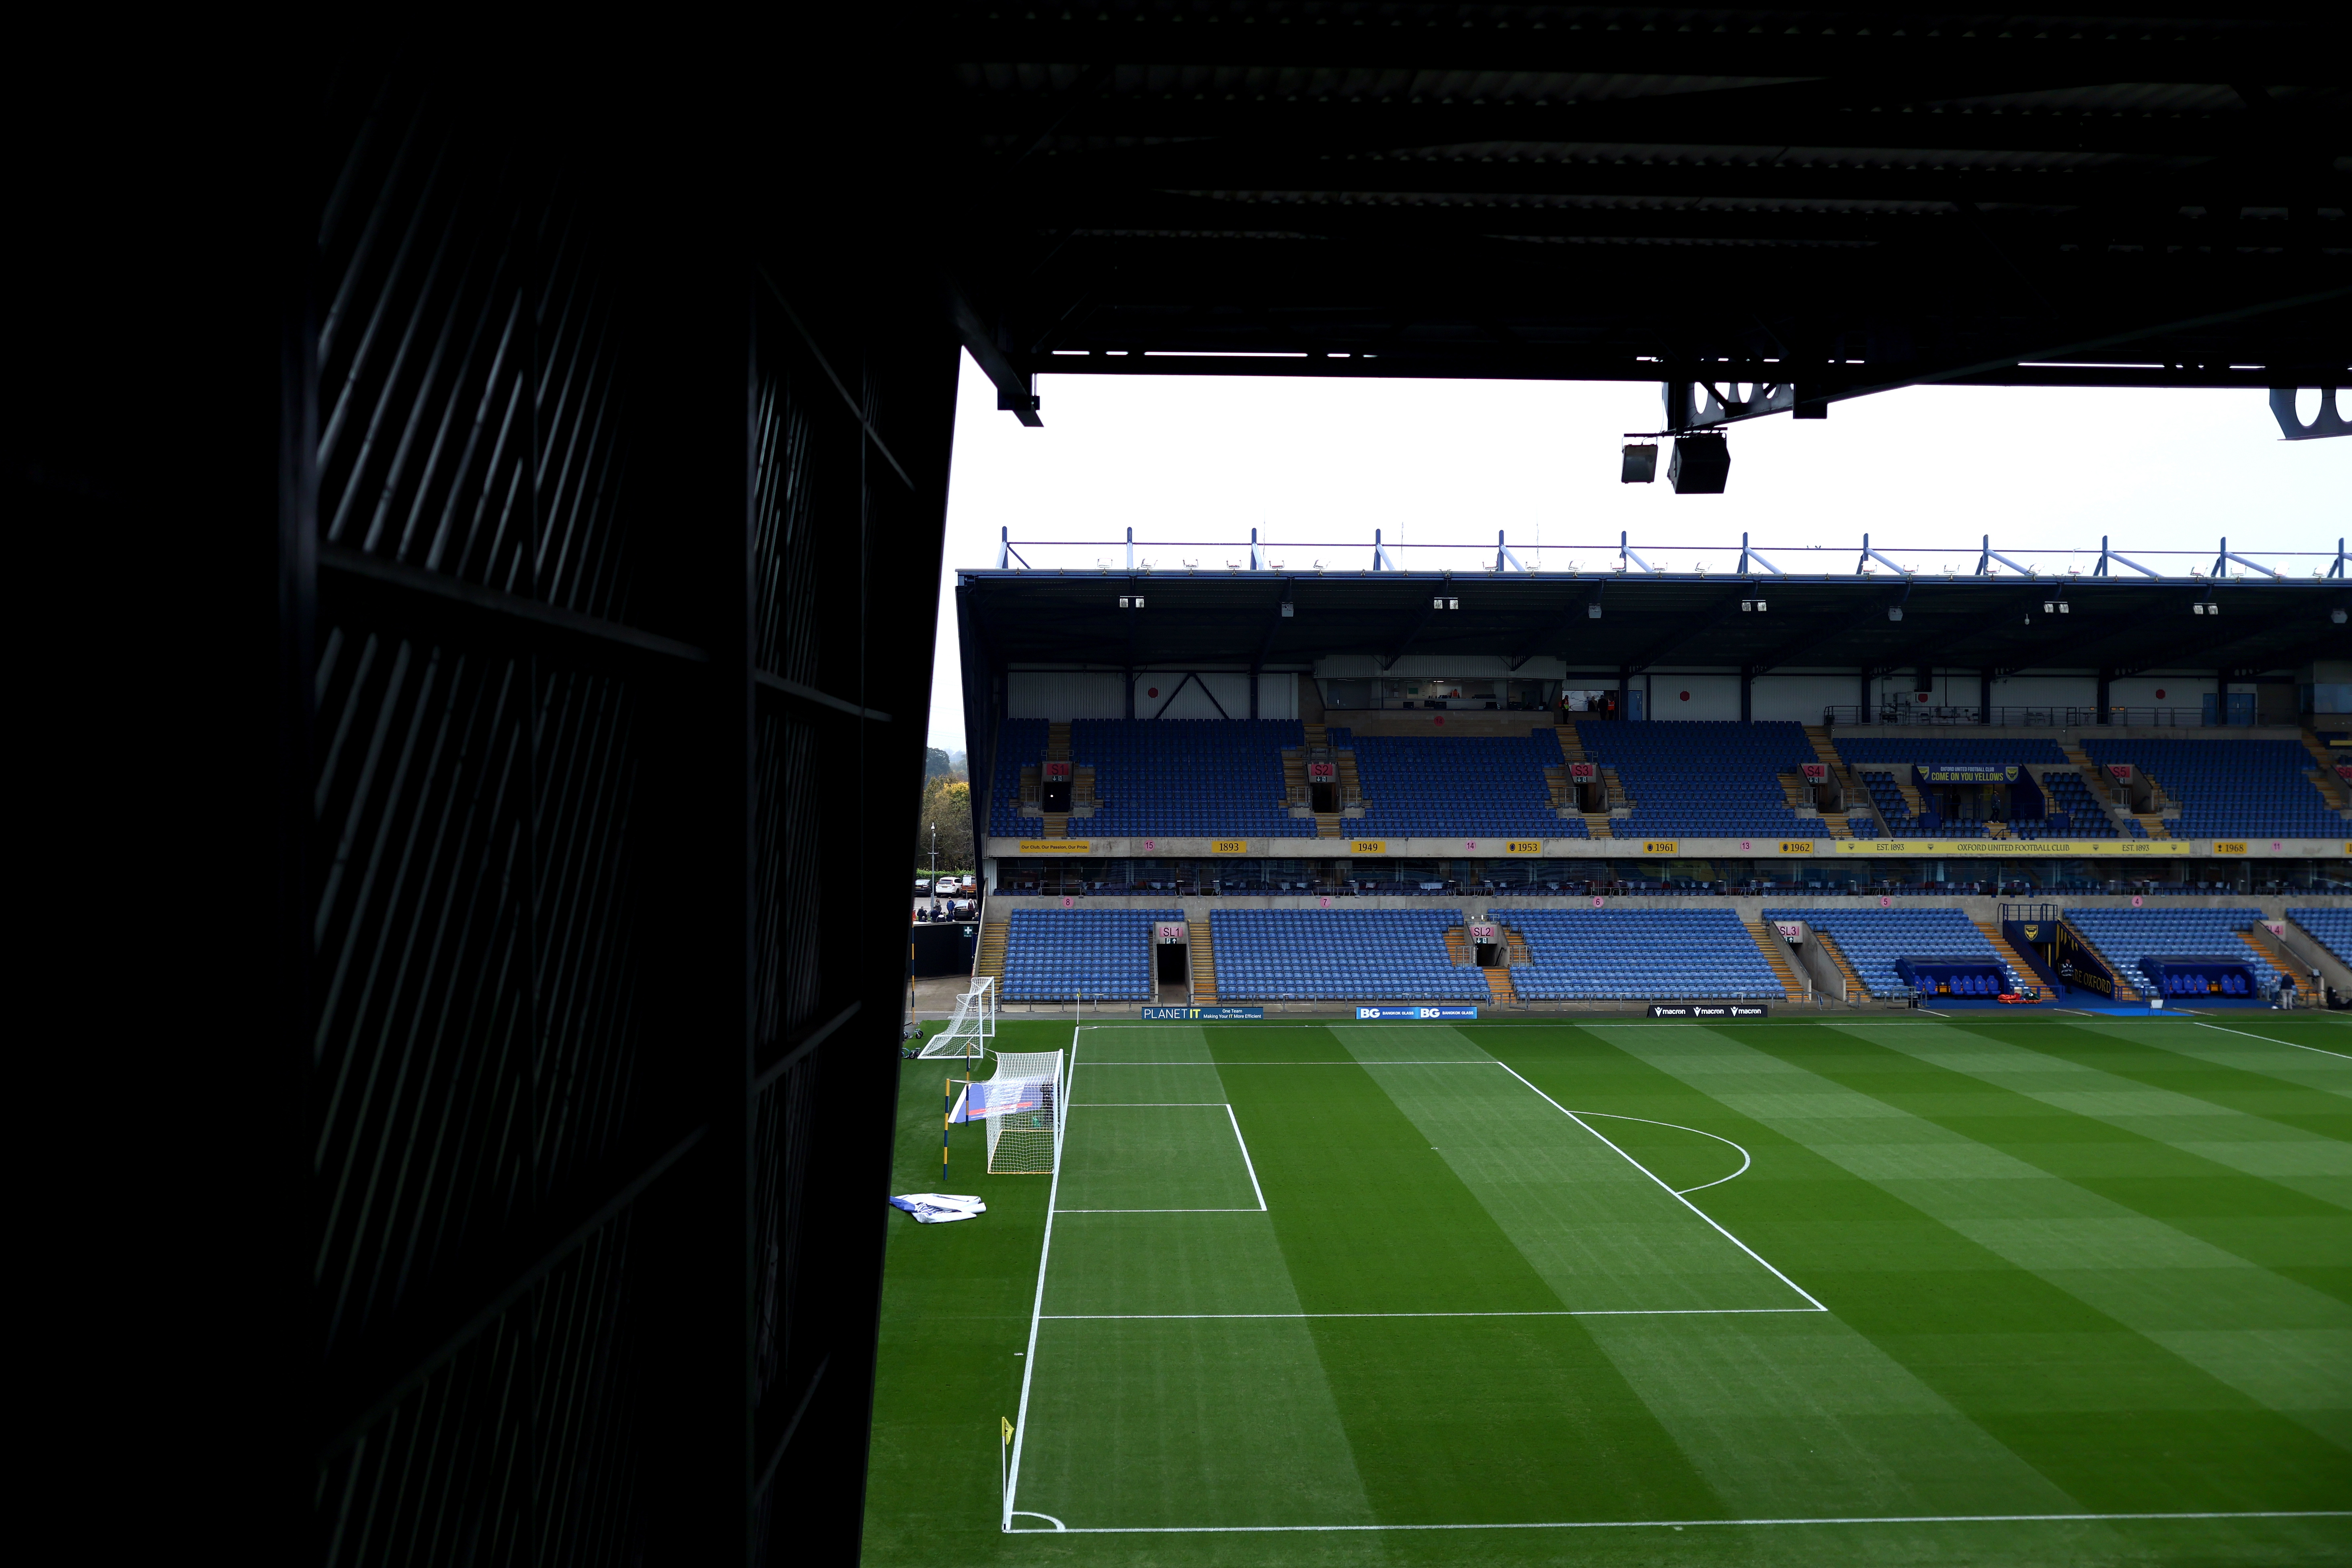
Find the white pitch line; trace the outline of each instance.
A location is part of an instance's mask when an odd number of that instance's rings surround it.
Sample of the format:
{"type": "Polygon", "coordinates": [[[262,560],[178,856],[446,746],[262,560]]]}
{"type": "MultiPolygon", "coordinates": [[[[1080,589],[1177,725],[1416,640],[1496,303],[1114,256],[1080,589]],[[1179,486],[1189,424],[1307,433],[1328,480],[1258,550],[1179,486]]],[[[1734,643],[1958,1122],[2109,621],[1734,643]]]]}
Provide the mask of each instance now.
{"type": "Polygon", "coordinates": [[[1081,1104],[1074,1103],[1070,1109],[1122,1108],[1205,1108],[1226,1107],[1228,1102],[1085,1102],[1081,1104]]]}
{"type": "Polygon", "coordinates": [[[1824,1305],[1674,1189],[1615,1143],[1523,1077],[1507,1063],[1497,1063],[1502,1068],[1614,1152],[1746,1254],[1806,1300],[1816,1310],[1829,1310],[1824,1305]]]}
{"type": "Polygon", "coordinates": [[[1026,1427],[1026,1414],[1035,1365],[1038,1335],[1060,1176],[1064,1163],[1063,1146],[1067,1110],[1074,1084],[1078,1030],[1073,1026],[1070,1070],[1062,1086],[1064,1109],[1056,1129],[1055,1167],[1049,1188],[1048,1210],[1041,1242],[1040,1260],[1013,1443],[1003,1504],[1002,1530],[1011,1531],[1026,1427]]]}
{"type": "Polygon", "coordinates": [[[2352,1054],[2326,1050],[2322,1047],[2305,1046],[2223,1026],[2193,1020],[2197,1026],[2262,1040],[2267,1043],[2311,1051],[2352,1061],[2352,1054]]]}
{"type": "Polygon", "coordinates": [[[1236,1061],[1216,1062],[1185,1061],[1108,1061],[1096,1063],[1097,1068],[1131,1066],[1224,1068],[1261,1066],[1487,1066],[1492,1058],[1447,1058],[1425,1060],[1391,1060],[1370,1061],[1349,1058],[1280,1061],[1236,1061]]]}
{"type": "Polygon", "coordinates": [[[1769,1309],[1654,1309],[1513,1310],[1508,1311],[1446,1310],[1379,1312],[1217,1313],[1175,1314],[1049,1314],[1047,1321],[1290,1321],[1323,1319],[1532,1318],[1598,1316],[1808,1314],[1825,1309],[1811,1307],[1769,1309]]]}
{"type": "Polygon", "coordinates": [[[1258,1198],[1258,1210],[1265,1213],[1267,1206],[1255,1171],[1254,1164],[1233,1108],[1229,1102],[1225,1106],[1252,1184],[1254,1191],[1258,1198]]]}
{"type": "Polygon", "coordinates": [[[1679,1196],[1735,1179],[1751,1166],[1752,1157],[1743,1146],[1729,1139],[1682,1124],[1667,1123],[1654,1120],[1612,1113],[1587,1111],[1580,1114],[1619,1120],[1628,1120],[1689,1131],[1724,1142],[1742,1153],[1742,1163],[1738,1170],[1713,1182],[1677,1191],[1679,1196]]]}
{"type": "Polygon", "coordinates": [[[1267,1212],[1255,1206],[1208,1208],[1076,1208],[1054,1210],[1055,1215],[1153,1215],[1174,1214],[1255,1214],[1267,1212]]]}
{"type": "Polygon", "coordinates": [[[1581,1530],[1684,1529],[1727,1527],[2143,1521],[2352,1518],[2352,1510],[2242,1510],[2047,1513],[1924,1516],[1860,1516],[1476,1523],[1128,1527],[1062,1527],[1062,1532],[1177,1534],[1581,1530]]]}

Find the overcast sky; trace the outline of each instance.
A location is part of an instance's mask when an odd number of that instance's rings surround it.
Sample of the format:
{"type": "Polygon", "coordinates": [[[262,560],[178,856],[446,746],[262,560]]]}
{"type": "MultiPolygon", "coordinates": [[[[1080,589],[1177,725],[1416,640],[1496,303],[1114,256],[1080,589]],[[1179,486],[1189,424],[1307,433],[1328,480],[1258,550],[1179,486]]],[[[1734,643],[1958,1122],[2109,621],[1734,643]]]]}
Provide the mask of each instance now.
{"type": "MultiPolygon", "coordinates": [[[[999,530],[1048,545],[1022,552],[1033,565],[1089,566],[1125,551],[1075,542],[1137,536],[1139,555],[1165,569],[1243,558],[1254,526],[1286,564],[1369,566],[1373,529],[1411,548],[1402,564],[1468,566],[1501,529],[1530,568],[1611,567],[1621,530],[1654,566],[1731,570],[1743,530],[1785,570],[1851,572],[1864,534],[1924,570],[1973,570],[1979,540],[2047,573],[2090,563],[2060,552],[2097,549],[2103,534],[2124,554],[2190,550],[2210,571],[2217,540],[2300,577],[2327,561],[2283,559],[2282,552],[2333,552],[2352,524],[2352,438],[2284,443],[2260,392],[1920,388],[1836,404],[1824,422],[1770,417],[1732,429],[1729,488],[1722,496],[1677,496],[1666,483],[1621,484],[1622,434],[1660,427],[1660,391],[1648,384],[1059,375],[1042,378],[1042,430],[996,410],[994,388],[966,356],[960,390],[929,743],[961,750],[964,736],[951,586],[955,568],[996,564],[999,530]],[[1656,555],[1663,544],[1708,548],[1656,555]]],[[[2184,574],[2190,559],[2158,558],[2147,564],[2184,574]]]]}

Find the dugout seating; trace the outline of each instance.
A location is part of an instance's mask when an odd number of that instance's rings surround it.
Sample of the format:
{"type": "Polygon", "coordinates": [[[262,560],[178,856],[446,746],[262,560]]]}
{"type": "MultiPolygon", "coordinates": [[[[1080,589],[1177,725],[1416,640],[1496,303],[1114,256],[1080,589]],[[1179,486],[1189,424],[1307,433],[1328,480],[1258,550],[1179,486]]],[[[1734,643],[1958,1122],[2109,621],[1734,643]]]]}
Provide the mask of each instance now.
{"type": "Polygon", "coordinates": [[[1097,810],[1082,825],[1087,835],[1101,837],[1316,837],[1316,822],[1291,817],[1286,801],[1282,751],[1304,746],[1303,724],[1297,721],[1080,721],[1071,725],[1072,761],[1094,768],[1097,810]]]}
{"type": "Polygon", "coordinates": [[[1648,910],[1607,906],[1586,909],[1491,909],[1490,917],[1521,933],[1530,962],[1510,966],[1511,982],[1519,998],[1529,1000],[1649,1000],[1785,999],[1788,993],[1749,932],[1731,910],[1648,910]]]}
{"type": "Polygon", "coordinates": [[[2352,908],[2309,907],[2284,910],[2285,917],[2341,962],[2352,966],[2352,908]]]}
{"type": "Polygon", "coordinates": [[[1001,996],[1007,1001],[1150,1000],[1155,993],[1151,929],[1155,921],[1184,920],[1181,910],[1013,910],[1007,919],[1001,996]]]}
{"type": "Polygon", "coordinates": [[[1874,996],[1904,995],[1911,986],[1895,967],[1898,959],[1946,958],[1989,962],[2000,966],[2011,988],[2037,982],[2021,974],[1962,910],[1952,909],[1827,909],[1787,908],[1762,911],[1766,921],[1802,921],[1814,930],[1827,934],[1865,990],[1874,996]]]}
{"type": "Polygon", "coordinates": [[[1465,923],[1458,909],[1396,910],[1218,910],[1210,916],[1219,1002],[1335,1001],[1492,1002],[1491,992],[1480,969],[1455,964],[1443,939],[1446,931],[1465,923]]]}
{"type": "Polygon", "coordinates": [[[1575,727],[1587,758],[1615,772],[1632,805],[1632,816],[1612,825],[1613,837],[1717,837],[1777,838],[1816,828],[1815,821],[1791,813],[1778,777],[1821,759],[1801,724],[1794,722],[1676,721],[1651,722],[1584,722],[1575,727]]]}
{"type": "Polygon", "coordinates": [[[2305,776],[2315,764],[2312,754],[2297,740],[2215,739],[2110,740],[2085,739],[2083,750],[2099,763],[2129,763],[2143,770],[2182,811],[2169,827],[2174,838],[2281,837],[2344,837],[2352,828],[2305,776]]]}
{"type": "Polygon", "coordinates": [[[2225,953],[2235,962],[2241,953],[2265,992],[2278,984],[2279,971],[2240,936],[2264,918],[2259,909],[2116,909],[2080,908],[2066,910],[2064,920],[2101,954],[2110,968],[2136,985],[2142,984],[2142,958],[2225,953]]]}
{"type": "Polygon", "coordinates": [[[1334,746],[1353,749],[1366,810],[1351,831],[1396,837],[1588,837],[1581,816],[1560,817],[1553,806],[1544,769],[1562,767],[1563,756],[1553,732],[1547,727],[1520,738],[1354,737],[1343,729],[1331,736],[1334,746]]]}

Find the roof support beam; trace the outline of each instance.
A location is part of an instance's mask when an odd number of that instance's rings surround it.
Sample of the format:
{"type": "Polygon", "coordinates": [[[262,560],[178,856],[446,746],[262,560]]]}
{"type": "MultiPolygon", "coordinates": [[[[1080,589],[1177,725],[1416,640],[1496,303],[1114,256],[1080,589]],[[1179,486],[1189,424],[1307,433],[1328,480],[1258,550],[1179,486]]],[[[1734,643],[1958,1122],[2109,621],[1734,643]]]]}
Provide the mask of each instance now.
{"type": "Polygon", "coordinates": [[[1023,373],[1002,349],[961,287],[950,279],[947,287],[951,318],[966,350],[998,389],[1000,410],[1013,412],[1023,426],[1042,428],[1034,374],[1023,373]]]}
{"type": "Polygon", "coordinates": [[[1595,618],[1607,582],[1605,577],[1596,582],[1590,592],[1552,623],[1530,636],[1517,650],[1507,657],[1507,668],[1515,672],[1543,648],[1565,637],[1570,628],[1579,621],[1595,618]]]}

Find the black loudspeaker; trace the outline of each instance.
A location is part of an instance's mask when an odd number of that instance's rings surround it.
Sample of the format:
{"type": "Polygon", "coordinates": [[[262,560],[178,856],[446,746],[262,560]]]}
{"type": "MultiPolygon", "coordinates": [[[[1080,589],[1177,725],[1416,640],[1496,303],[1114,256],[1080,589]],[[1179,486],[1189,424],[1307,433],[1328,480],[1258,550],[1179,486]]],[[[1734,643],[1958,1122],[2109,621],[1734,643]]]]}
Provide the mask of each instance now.
{"type": "Polygon", "coordinates": [[[1719,434],[1676,437],[1667,478],[1677,494],[1718,494],[1725,490],[1729,463],[1727,439],[1719,434]]]}
{"type": "Polygon", "coordinates": [[[1622,483],[1650,483],[1655,480],[1657,448],[1654,443],[1627,444],[1622,448],[1622,483]]]}

